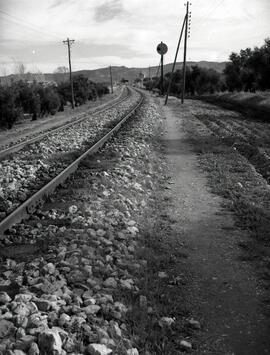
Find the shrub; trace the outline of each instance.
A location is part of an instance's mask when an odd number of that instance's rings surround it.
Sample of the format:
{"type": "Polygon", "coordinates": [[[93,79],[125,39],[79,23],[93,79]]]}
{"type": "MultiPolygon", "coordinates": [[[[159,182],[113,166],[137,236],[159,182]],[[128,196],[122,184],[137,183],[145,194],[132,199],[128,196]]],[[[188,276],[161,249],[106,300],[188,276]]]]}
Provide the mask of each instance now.
{"type": "Polygon", "coordinates": [[[53,115],[56,113],[61,105],[60,95],[56,92],[54,88],[50,87],[45,88],[41,87],[39,87],[38,92],[40,97],[41,103],[41,114],[42,116],[50,114],[53,115]]]}
{"type": "Polygon", "coordinates": [[[241,90],[255,92],[257,89],[264,90],[270,89],[270,38],[265,39],[264,45],[260,48],[256,47],[254,49],[248,48],[240,50],[239,54],[234,52],[229,56],[230,61],[225,68],[224,73],[229,91],[241,90]]]}
{"type": "Polygon", "coordinates": [[[3,127],[12,128],[13,125],[16,120],[20,117],[21,113],[20,109],[16,106],[16,94],[13,89],[14,88],[8,87],[4,87],[0,86],[0,126],[3,127]]]}
{"type": "Polygon", "coordinates": [[[40,113],[40,97],[38,93],[37,88],[34,84],[30,85],[22,81],[21,81],[14,83],[12,87],[13,87],[17,94],[16,95],[16,106],[21,108],[24,113],[27,113],[32,114],[32,119],[35,120],[40,113]]]}

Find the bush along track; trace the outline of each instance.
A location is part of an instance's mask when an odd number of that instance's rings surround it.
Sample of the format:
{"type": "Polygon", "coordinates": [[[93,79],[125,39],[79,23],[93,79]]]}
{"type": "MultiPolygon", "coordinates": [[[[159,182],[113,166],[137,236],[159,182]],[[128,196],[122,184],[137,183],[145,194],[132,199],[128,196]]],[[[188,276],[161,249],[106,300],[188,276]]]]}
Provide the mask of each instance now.
{"type": "MultiPolygon", "coordinates": [[[[201,166],[207,173],[209,178],[209,184],[213,192],[224,197],[226,206],[238,216],[238,226],[249,231],[251,238],[239,244],[246,252],[243,257],[244,260],[252,260],[258,267],[262,283],[267,291],[269,288],[270,262],[269,245],[270,237],[269,233],[270,227],[270,197],[269,176],[270,172],[269,143],[269,124],[244,119],[244,117],[232,111],[218,109],[214,106],[192,101],[187,104],[184,109],[184,126],[194,150],[198,153],[201,166]]],[[[269,296],[266,296],[266,305],[269,304],[269,296]]]]}
{"type": "Polygon", "coordinates": [[[120,89],[115,90],[113,94],[101,96],[98,100],[92,101],[78,107],[73,110],[69,107],[64,113],[60,112],[56,113],[54,117],[45,117],[41,120],[36,121],[32,121],[26,120],[26,121],[14,126],[11,130],[0,130],[0,149],[3,150],[11,147],[15,145],[49,132],[50,131],[69,123],[74,123],[75,122],[84,116],[84,117],[88,114],[93,114],[97,111],[104,108],[112,103],[124,98],[127,94],[127,88],[123,87],[120,92],[120,89]]]}
{"type": "MultiPolygon", "coordinates": [[[[105,146],[98,156],[87,159],[79,168],[72,178],[56,191],[55,195],[27,223],[18,225],[10,230],[1,244],[0,315],[0,352],[11,354],[32,354],[116,354],[178,354],[180,347],[190,347],[182,338],[182,344],[175,342],[181,322],[176,309],[171,310],[176,318],[168,310],[172,305],[165,299],[168,280],[162,268],[164,260],[173,263],[174,255],[161,256],[158,242],[152,233],[149,238],[149,228],[152,219],[146,215],[152,210],[156,200],[156,189],[165,181],[162,176],[165,168],[156,138],[161,118],[154,103],[146,102],[121,132],[105,146]]],[[[180,280],[171,279],[171,287],[179,287],[180,280]]]]}
{"type": "Polygon", "coordinates": [[[0,162],[0,219],[2,219],[36,191],[43,186],[72,162],[77,157],[104,135],[139,101],[140,95],[136,93],[118,105],[81,122],[62,131],[55,133],[53,132],[42,140],[32,144],[11,157],[0,162]]]}

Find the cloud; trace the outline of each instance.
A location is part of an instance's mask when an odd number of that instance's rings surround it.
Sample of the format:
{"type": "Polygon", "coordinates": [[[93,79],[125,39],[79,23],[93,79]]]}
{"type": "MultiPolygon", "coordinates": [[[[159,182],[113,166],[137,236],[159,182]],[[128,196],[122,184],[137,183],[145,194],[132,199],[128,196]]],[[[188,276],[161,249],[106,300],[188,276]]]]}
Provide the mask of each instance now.
{"type": "Polygon", "coordinates": [[[50,9],[58,7],[64,5],[66,6],[68,2],[70,4],[76,2],[76,0],[53,0],[51,6],[50,4],[48,8],[50,9]]]}
{"type": "Polygon", "coordinates": [[[124,13],[124,10],[122,4],[120,0],[111,0],[107,1],[103,4],[96,7],[95,10],[94,19],[98,22],[103,22],[108,21],[114,18],[119,16],[119,15],[124,13]]]}
{"type": "MultiPolygon", "coordinates": [[[[43,71],[50,71],[61,65],[66,65],[67,57],[67,47],[61,42],[68,37],[75,40],[72,50],[72,59],[79,69],[111,65],[145,66],[158,64],[159,57],[156,51],[156,45],[161,41],[165,42],[170,48],[165,58],[166,63],[171,62],[174,58],[175,51],[185,11],[184,0],[70,0],[0,0],[0,9],[10,15],[0,14],[0,53],[6,57],[0,57],[0,64],[9,62],[12,67],[12,57],[17,58],[29,66],[36,63],[43,71]]],[[[270,0],[210,0],[206,5],[205,0],[193,0],[191,8],[192,13],[191,24],[191,36],[188,42],[188,57],[192,60],[203,60],[211,59],[226,60],[231,51],[238,51],[242,48],[262,45],[270,30],[270,0]]],[[[179,59],[183,58],[182,44],[179,59]]]]}

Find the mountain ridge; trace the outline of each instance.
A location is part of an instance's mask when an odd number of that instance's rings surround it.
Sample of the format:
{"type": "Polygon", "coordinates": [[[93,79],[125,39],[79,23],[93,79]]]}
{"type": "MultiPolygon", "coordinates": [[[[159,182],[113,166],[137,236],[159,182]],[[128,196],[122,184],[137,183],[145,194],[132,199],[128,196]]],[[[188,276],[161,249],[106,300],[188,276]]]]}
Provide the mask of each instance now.
{"type": "MultiPolygon", "coordinates": [[[[138,67],[131,67],[131,68],[123,66],[112,66],[112,73],[113,81],[119,81],[123,78],[129,81],[129,82],[133,82],[139,75],[141,72],[145,77],[149,77],[149,67],[140,68],[138,67]]],[[[107,68],[102,68],[90,70],[80,70],[72,73],[73,75],[77,75],[81,74],[87,76],[91,80],[95,82],[105,82],[109,83],[110,80],[109,67],[105,67],[107,68]]],[[[197,65],[202,68],[213,69],[221,73],[222,73],[224,69],[227,62],[201,61],[197,62],[193,61],[188,61],[187,66],[197,65]]],[[[68,74],[63,74],[53,73],[44,75],[50,80],[54,80],[57,82],[65,76],[68,78],[68,74]],[[51,77],[53,75],[54,79],[51,77]]],[[[153,77],[157,75],[158,69],[158,65],[150,68],[150,76],[153,77]]],[[[171,71],[173,63],[169,63],[164,65],[164,75],[171,71]]],[[[176,62],[175,70],[182,68],[182,62],[176,62]]]]}
{"type": "MultiPolygon", "coordinates": [[[[69,72],[65,73],[52,73],[36,74],[32,73],[20,74],[12,74],[4,77],[0,77],[0,83],[16,81],[20,79],[26,80],[47,81],[54,81],[57,83],[67,80],[69,80],[69,72]]],[[[118,82],[123,78],[127,80],[131,83],[142,73],[145,77],[149,77],[149,67],[141,67],[143,68],[136,67],[116,66],[112,66],[112,72],[113,82],[118,82]]],[[[110,78],[109,67],[104,68],[100,68],[88,70],[86,69],[73,72],[73,75],[77,75],[81,74],[85,76],[94,82],[100,82],[108,84],[110,83],[110,78]]],[[[213,69],[220,73],[222,73],[224,69],[227,62],[201,61],[197,62],[193,61],[188,61],[187,66],[197,65],[202,68],[213,69]]],[[[157,76],[158,70],[158,66],[150,66],[150,76],[152,77],[157,76]]],[[[164,65],[164,75],[171,71],[173,63],[169,63],[164,65]]],[[[182,68],[182,62],[176,62],[175,70],[182,68]]]]}

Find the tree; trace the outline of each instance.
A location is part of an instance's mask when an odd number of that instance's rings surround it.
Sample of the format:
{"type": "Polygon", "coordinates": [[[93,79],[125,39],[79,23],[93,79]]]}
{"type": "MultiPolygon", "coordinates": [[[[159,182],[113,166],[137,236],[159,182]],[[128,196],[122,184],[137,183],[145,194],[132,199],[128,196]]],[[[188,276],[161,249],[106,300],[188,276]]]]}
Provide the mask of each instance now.
{"type": "Polygon", "coordinates": [[[40,97],[37,91],[37,87],[34,85],[29,85],[22,81],[20,81],[15,83],[14,82],[13,86],[17,93],[16,98],[16,103],[18,107],[21,107],[22,111],[26,113],[32,114],[32,119],[35,121],[40,113],[40,97]]]}
{"type": "MultiPolygon", "coordinates": [[[[88,100],[94,100],[98,97],[102,96],[104,94],[109,93],[108,87],[103,84],[99,83],[95,83],[91,81],[86,77],[82,75],[77,75],[73,77],[74,97],[76,106],[83,104],[88,100]]],[[[68,81],[59,84],[57,88],[58,95],[60,96],[61,105],[60,108],[62,109],[64,105],[71,101],[71,96],[70,85],[68,81]]]]}
{"type": "Polygon", "coordinates": [[[270,39],[266,38],[263,46],[259,48],[255,47],[253,50],[249,48],[244,49],[240,50],[239,54],[235,53],[231,53],[230,58],[229,56],[230,62],[226,66],[224,72],[226,82],[228,87],[230,91],[238,90],[253,91],[253,92],[257,89],[265,90],[270,89],[270,39]]]}
{"type": "Polygon", "coordinates": [[[14,70],[16,74],[20,74],[19,75],[22,81],[22,79],[23,79],[27,69],[25,65],[21,62],[17,61],[14,57],[13,59],[14,65],[14,70]]]}
{"type": "Polygon", "coordinates": [[[4,87],[0,85],[0,126],[2,127],[6,127],[10,129],[21,114],[21,112],[17,106],[16,105],[16,93],[15,93],[13,88],[8,86],[4,87]]]}
{"type": "Polygon", "coordinates": [[[44,88],[41,86],[39,86],[38,91],[38,93],[40,97],[40,111],[42,116],[50,114],[53,115],[58,111],[61,105],[61,102],[60,97],[53,87],[48,87],[44,88]]]}
{"type": "Polygon", "coordinates": [[[57,67],[54,71],[54,73],[68,73],[69,69],[67,67],[63,66],[61,66],[57,67]]]}

